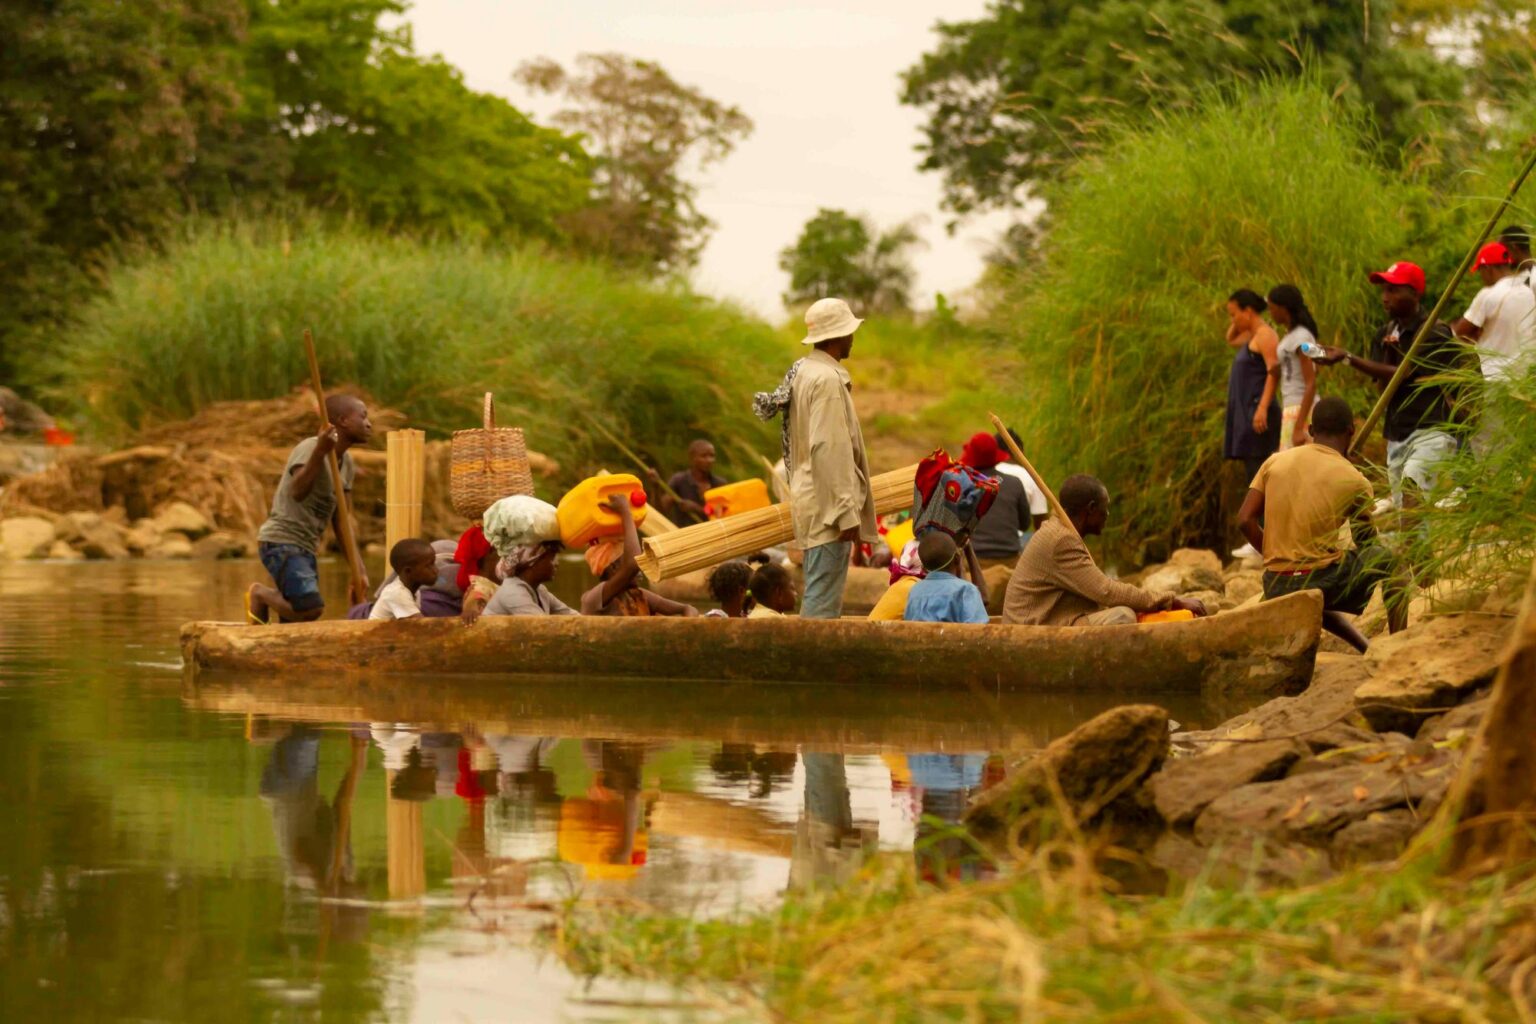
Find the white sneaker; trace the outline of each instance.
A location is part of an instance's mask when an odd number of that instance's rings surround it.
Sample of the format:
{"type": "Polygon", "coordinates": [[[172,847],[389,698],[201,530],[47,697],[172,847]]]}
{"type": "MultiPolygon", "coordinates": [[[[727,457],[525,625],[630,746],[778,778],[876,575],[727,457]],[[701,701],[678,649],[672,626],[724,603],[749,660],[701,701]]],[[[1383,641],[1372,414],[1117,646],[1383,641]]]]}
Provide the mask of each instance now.
{"type": "Polygon", "coordinates": [[[1464,498],[1465,494],[1464,489],[1458,486],[1454,491],[1435,503],[1436,509],[1446,510],[1453,509],[1459,506],[1464,498]]]}
{"type": "Polygon", "coordinates": [[[1243,560],[1257,559],[1261,557],[1261,552],[1254,548],[1251,543],[1245,543],[1242,547],[1232,550],[1231,555],[1234,559],[1243,560]]]}
{"type": "Polygon", "coordinates": [[[1384,497],[1376,501],[1371,513],[1373,517],[1383,516],[1395,510],[1396,506],[1391,498],[1384,497]]]}

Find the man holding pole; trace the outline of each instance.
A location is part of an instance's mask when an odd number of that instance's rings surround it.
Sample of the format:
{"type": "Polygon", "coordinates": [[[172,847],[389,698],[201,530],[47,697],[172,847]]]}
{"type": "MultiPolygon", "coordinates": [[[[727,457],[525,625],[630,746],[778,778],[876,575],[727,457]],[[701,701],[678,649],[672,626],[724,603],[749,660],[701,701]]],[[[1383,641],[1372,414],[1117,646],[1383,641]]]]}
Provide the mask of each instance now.
{"type": "Polygon", "coordinates": [[[792,369],[787,413],[788,461],[792,519],[797,543],[804,552],[804,589],[801,614],[802,618],[839,618],[853,543],[877,540],[874,501],[864,443],[851,394],[851,377],[841,364],[852,352],[854,333],[862,322],[842,299],[824,298],[811,305],[805,315],[807,335],[802,343],[815,349],[792,369]]]}
{"type": "MultiPolygon", "coordinates": [[[[1427,382],[1432,376],[1453,368],[1460,358],[1450,327],[1438,322],[1432,324],[1400,387],[1391,395],[1384,420],[1392,503],[1396,508],[1411,507],[1435,488],[1441,467],[1456,453],[1457,440],[1444,428],[1453,421],[1454,403],[1447,385],[1427,382]],[[1405,492],[1404,481],[1414,486],[1405,492]]],[[[1382,304],[1389,319],[1371,342],[1369,358],[1362,358],[1335,347],[1327,347],[1325,356],[1314,360],[1327,366],[1341,361],[1375,380],[1380,388],[1385,389],[1428,316],[1422,308],[1426,276],[1418,265],[1400,260],[1386,270],[1370,274],[1370,281],[1380,287],[1382,304]]]]}
{"type": "Polygon", "coordinates": [[[266,624],[274,611],[281,622],[304,622],[318,620],[325,609],[318,582],[317,553],[324,530],[338,515],[338,499],[327,465],[328,455],[336,453],[343,490],[350,493],[355,476],[355,465],[347,450],[356,445],[365,444],[373,434],[367,407],[357,398],[345,395],[327,396],[324,407],[329,421],[317,436],[303,440],[290,453],[274,496],[270,515],[258,533],[258,555],[273,579],[275,588],[253,583],[248,589],[246,599],[248,621],[266,624]]]}

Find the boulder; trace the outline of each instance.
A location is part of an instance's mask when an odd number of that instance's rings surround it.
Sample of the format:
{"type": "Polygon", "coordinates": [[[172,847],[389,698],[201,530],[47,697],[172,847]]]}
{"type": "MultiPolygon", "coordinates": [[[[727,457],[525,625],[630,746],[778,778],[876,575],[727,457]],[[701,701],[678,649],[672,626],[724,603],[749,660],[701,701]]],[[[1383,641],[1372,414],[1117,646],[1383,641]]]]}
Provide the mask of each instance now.
{"type": "Polygon", "coordinates": [[[88,559],[99,560],[116,560],[129,558],[130,554],[125,538],[126,532],[122,526],[93,513],[91,520],[76,520],[78,534],[71,542],[76,549],[88,559]]]}
{"type": "Polygon", "coordinates": [[[125,535],[124,541],[131,553],[142,557],[159,544],[162,538],[161,531],[154,521],[148,518],[136,519],[125,535]]]}
{"type": "Polygon", "coordinates": [[[54,524],[46,519],[30,516],[21,516],[0,521],[0,558],[8,560],[39,559],[47,556],[57,536],[54,524]]]}
{"type": "Polygon", "coordinates": [[[1182,564],[1171,562],[1144,575],[1138,584],[1144,589],[1155,592],[1171,592],[1182,595],[1197,591],[1224,591],[1224,581],[1219,569],[1213,570],[1207,566],[1182,564]]]}
{"type": "Polygon", "coordinates": [[[196,540],[212,532],[213,527],[205,515],[186,502],[176,501],[162,506],[156,511],[153,517],[156,527],[163,533],[178,533],[190,540],[196,540]]]}
{"type": "Polygon", "coordinates": [[[1417,739],[1435,743],[1456,740],[1461,737],[1473,735],[1481,725],[1489,709],[1490,701],[1487,695],[1463,704],[1446,714],[1430,718],[1423,722],[1417,735],[1417,739]]]}
{"type": "Polygon", "coordinates": [[[1226,580],[1224,591],[1226,597],[1236,605],[1241,603],[1256,595],[1261,595],[1263,587],[1261,573],[1244,570],[1229,576],[1226,580]]]}
{"type": "Polygon", "coordinates": [[[193,542],[189,540],[182,534],[173,532],[165,535],[158,544],[144,553],[147,559],[167,560],[181,560],[193,558],[193,542]]]}
{"type": "Polygon", "coordinates": [[[1218,576],[1222,574],[1222,565],[1219,556],[1213,551],[1202,549],[1181,548],[1174,551],[1167,561],[1167,565],[1173,565],[1208,570],[1218,576]]]}
{"type": "Polygon", "coordinates": [[[1157,810],[1170,825],[1181,825],[1193,821],[1211,802],[1229,791],[1250,783],[1279,779],[1308,749],[1296,741],[1275,740],[1255,743],[1238,743],[1214,754],[1172,760],[1148,782],[1157,810]]]}
{"type": "Polygon", "coordinates": [[[85,557],[67,542],[61,539],[55,539],[47,555],[48,560],[61,561],[81,561],[85,557]]]}
{"type": "Polygon", "coordinates": [[[230,559],[248,557],[252,551],[252,546],[245,538],[225,531],[216,531],[192,543],[191,557],[195,559],[207,560],[230,559]]]}
{"type": "Polygon", "coordinates": [[[1330,845],[1334,864],[1341,869],[1360,864],[1392,860],[1403,852],[1423,821],[1419,815],[1406,807],[1371,814],[1345,826],[1335,834],[1330,845]]]}
{"type": "Polygon", "coordinates": [[[1041,810],[1051,813],[1057,809],[1056,792],[1065,800],[1066,808],[1078,822],[1087,823],[1112,801],[1133,789],[1162,764],[1169,750],[1168,711],[1151,705],[1125,705],[1106,711],[1046,746],[1040,753],[1011,770],[1005,778],[979,795],[965,814],[965,821],[980,837],[997,836],[1007,831],[1020,818],[1041,810]]]}
{"type": "Polygon", "coordinates": [[[1448,616],[1430,619],[1398,634],[1375,641],[1364,659],[1373,675],[1356,690],[1353,702],[1376,731],[1417,732],[1426,716],[1425,709],[1457,706],[1465,695],[1493,680],[1509,630],[1508,621],[1491,623],[1485,616],[1448,616]]]}

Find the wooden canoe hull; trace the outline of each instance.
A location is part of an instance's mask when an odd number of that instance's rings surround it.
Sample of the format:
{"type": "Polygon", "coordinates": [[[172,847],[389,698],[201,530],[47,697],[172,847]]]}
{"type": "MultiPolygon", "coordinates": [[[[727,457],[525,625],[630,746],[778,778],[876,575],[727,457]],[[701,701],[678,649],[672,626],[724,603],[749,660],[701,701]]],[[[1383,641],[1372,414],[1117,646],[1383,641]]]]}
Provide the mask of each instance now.
{"type": "Polygon", "coordinates": [[[270,626],[199,622],[182,627],[183,660],[191,670],[324,673],[505,674],[616,679],[733,681],[922,688],[965,685],[991,691],[1077,692],[1094,690],[1184,692],[1211,696],[1297,693],[1310,680],[1321,624],[1321,596],[1307,592],[1194,622],[1122,627],[1055,627],[784,619],[735,621],[671,618],[631,619],[581,616],[484,618],[469,628],[452,618],[384,622],[336,621],[270,626]]]}

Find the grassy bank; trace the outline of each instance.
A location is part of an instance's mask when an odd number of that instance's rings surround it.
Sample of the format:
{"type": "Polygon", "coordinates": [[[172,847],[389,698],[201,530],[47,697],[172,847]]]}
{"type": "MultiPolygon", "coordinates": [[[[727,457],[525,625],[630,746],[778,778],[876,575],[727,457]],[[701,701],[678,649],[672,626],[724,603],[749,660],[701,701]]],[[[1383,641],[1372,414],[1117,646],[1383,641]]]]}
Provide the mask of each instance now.
{"type": "Polygon", "coordinates": [[[619,908],[570,907],[554,941],[565,961],[579,971],[664,980],[739,1020],[1126,1022],[1307,1022],[1486,1021],[1519,1019],[1508,994],[1511,975],[1530,954],[1528,923],[1536,907],[1536,883],[1496,876],[1469,883],[1438,878],[1429,859],[1388,870],[1356,873],[1299,891],[1219,890],[1196,884],[1173,896],[1137,898],[1107,895],[1087,869],[1049,871],[1038,865],[1001,880],[935,888],[916,881],[910,864],[891,859],[842,890],[795,896],[777,912],[705,923],[619,908]]]}

